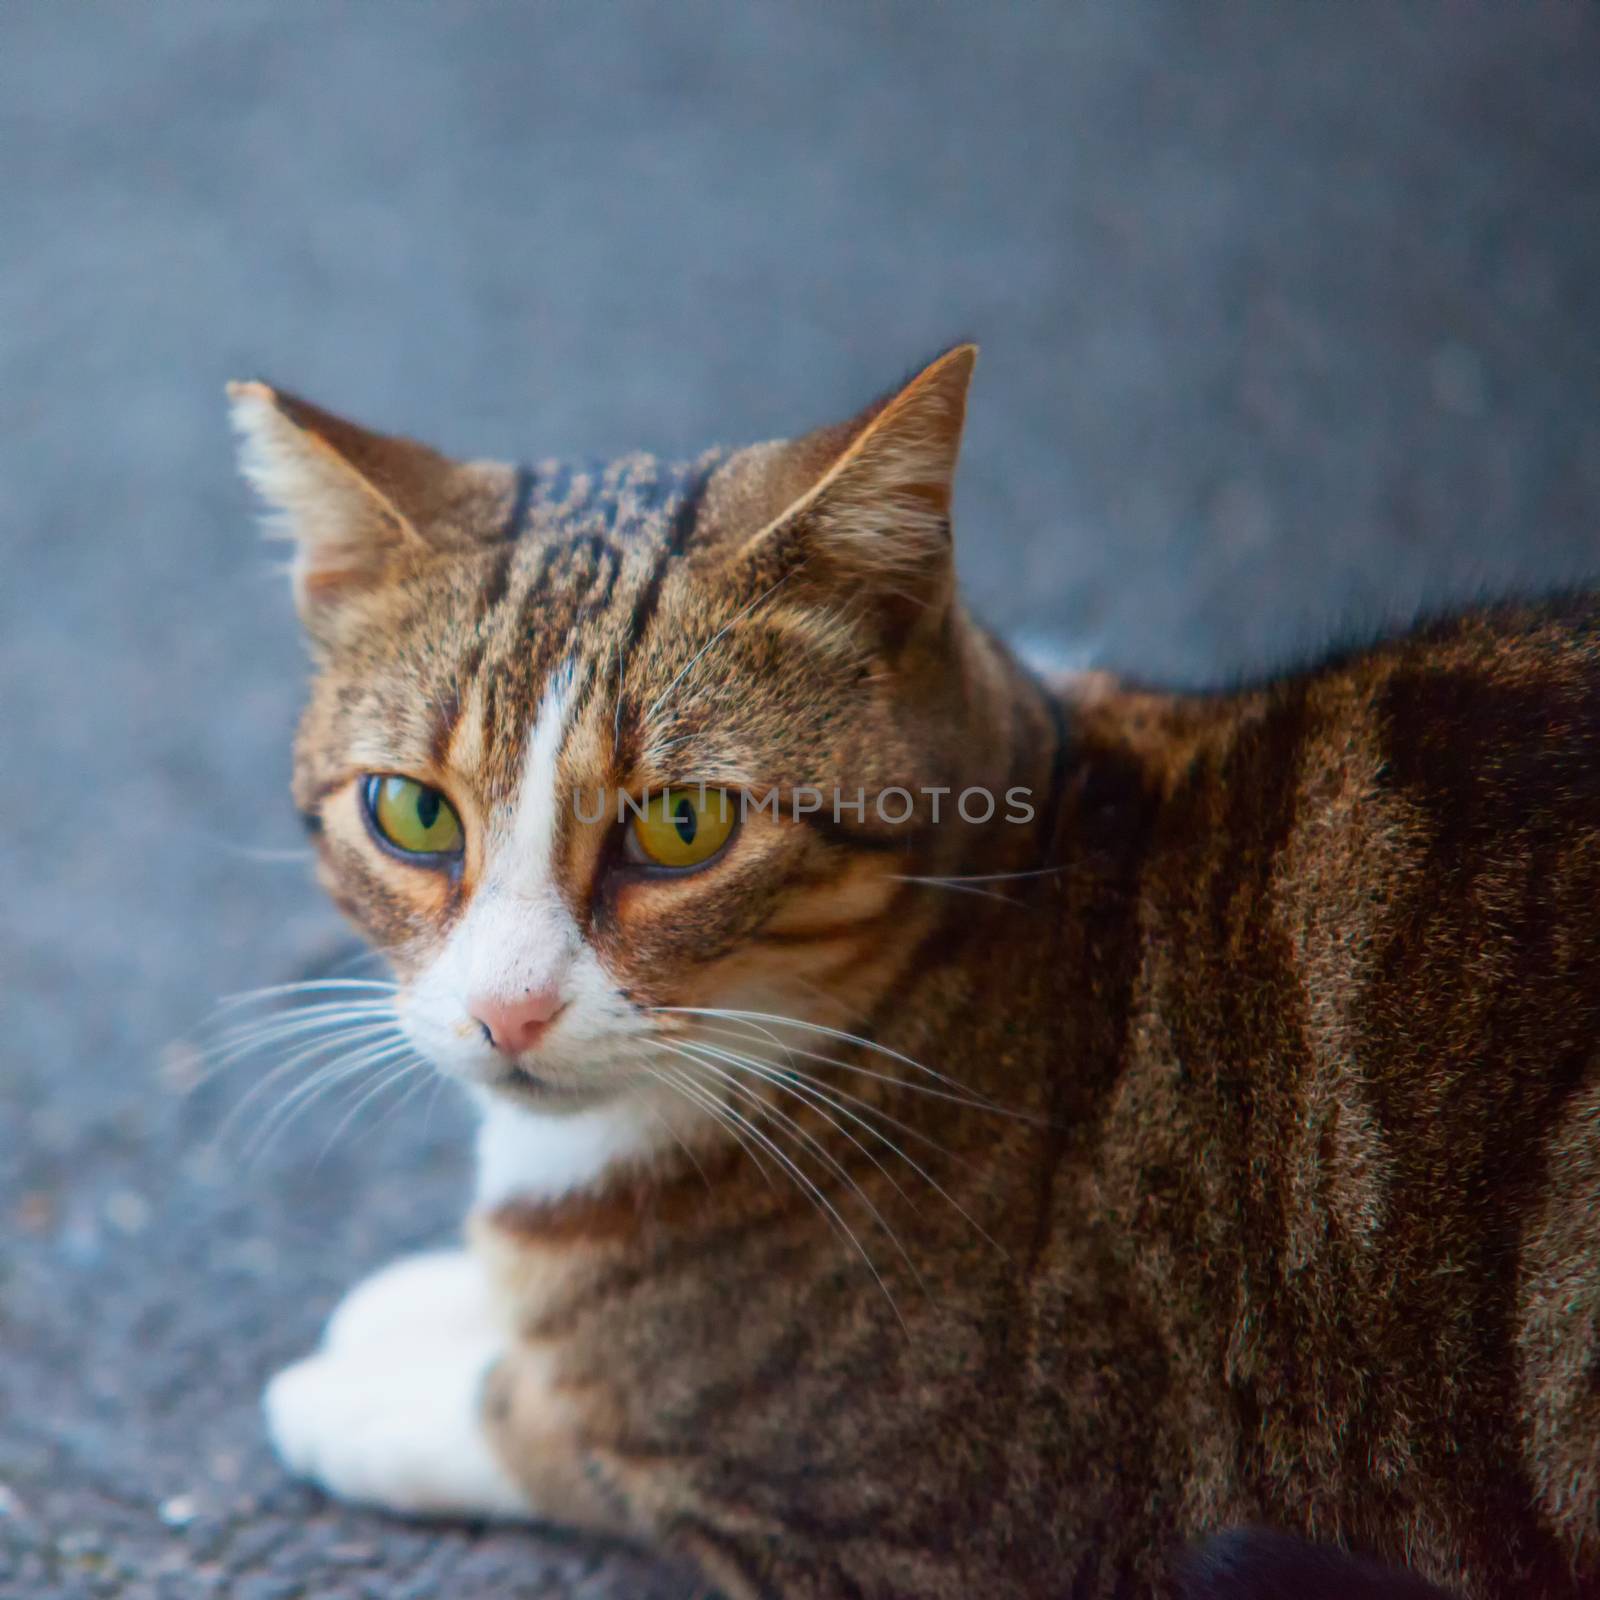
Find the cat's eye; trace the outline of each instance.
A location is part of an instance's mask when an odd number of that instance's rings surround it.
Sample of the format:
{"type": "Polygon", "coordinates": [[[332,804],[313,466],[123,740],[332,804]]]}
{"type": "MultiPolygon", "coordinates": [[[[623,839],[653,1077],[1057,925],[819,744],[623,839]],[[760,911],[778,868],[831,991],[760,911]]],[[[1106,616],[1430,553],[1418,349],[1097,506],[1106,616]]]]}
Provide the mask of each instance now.
{"type": "Polygon", "coordinates": [[[458,816],[441,793],[411,778],[389,775],[371,775],[365,780],[364,799],[369,818],[380,837],[398,851],[415,856],[446,857],[459,854],[463,846],[463,833],[458,816]]]}
{"type": "Polygon", "coordinates": [[[720,850],[733,832],[737,809],[733,795],[722,789],[685,788],[664,790],[650,796],[642,809],[633,815],[626,841],[630,859],[660,867],[683,869],[702,865],[720,850]]]}

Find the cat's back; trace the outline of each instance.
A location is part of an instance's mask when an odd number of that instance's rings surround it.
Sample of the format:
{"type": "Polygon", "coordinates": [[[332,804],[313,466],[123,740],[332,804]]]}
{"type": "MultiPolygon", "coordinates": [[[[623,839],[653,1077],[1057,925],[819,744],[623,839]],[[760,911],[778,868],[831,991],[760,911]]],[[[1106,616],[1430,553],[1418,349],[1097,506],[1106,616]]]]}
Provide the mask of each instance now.
{"type": "MultiPolygon", "coordinates": [[[[1409,1546],[1424,1570],[1480,1592],[1518,1572],[1534,1592],[1566,1593],[1574,1558],[1594,1565],[1600,1489],[1600,1413],[1591,1378],[1600,1360],[1600,948],[1600,598],[1582,594],[1466,613],[1234,696],[1125,701],[1126,740],[1161,796],[1135,898],[1142,946],[1121,1059],[1097,1148],[1096,1194],[1127,1242],[1145,1314],[1164,1330],[1171,1404],[1185,1411],[1184,1496],[1215,1522],[1274,1516],[1398,1556],[1409,1546]]],[[[1116,740],[1117,695],[1102,694],[1088,719],[1091,739],[1116,740]]]]}

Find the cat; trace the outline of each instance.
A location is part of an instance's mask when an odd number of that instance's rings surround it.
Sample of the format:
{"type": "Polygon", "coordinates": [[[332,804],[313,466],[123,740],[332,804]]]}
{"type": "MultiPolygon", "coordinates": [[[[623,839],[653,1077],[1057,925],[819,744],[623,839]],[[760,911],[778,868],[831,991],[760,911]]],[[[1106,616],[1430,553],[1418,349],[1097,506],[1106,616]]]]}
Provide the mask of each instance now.
{"type": "Polygon", "coordinates": [[[976,351],[959,346],[845,425],[672,466],[639,454],[593,469],[465,463],[362,429],[259,382],[231,388],[244,468],[293,542],[292,584],[316,666],[292,777],[326,889],[396,972],[354,1015],[381,1013],[483,1110],[469,1247],[401,1261],[352,1290],[314,1353],[271,1380],[264,1408],[283,1462],[336,1495],[414,1514],[531,1517],[643,1540],[690,1559],[728,1596],[1086,1596],[1175,1593],[1186,1545],[1237,1529],[1194,1593],[1282,1593],[1301,1538],[1409,1568],[1401,1594],[1600,1594],[1600,602],[1586,593],[1479,608],[1235,693],[1167,693],[1088,673],[1046,683],[966,613],[952,576],[951,489],[976,351]]]}

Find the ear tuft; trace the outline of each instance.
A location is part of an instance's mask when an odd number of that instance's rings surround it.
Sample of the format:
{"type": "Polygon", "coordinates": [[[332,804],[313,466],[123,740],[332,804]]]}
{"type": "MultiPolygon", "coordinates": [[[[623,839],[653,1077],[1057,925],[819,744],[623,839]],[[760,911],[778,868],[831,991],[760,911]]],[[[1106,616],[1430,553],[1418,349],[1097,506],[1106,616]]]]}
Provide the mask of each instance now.
{"type": "Polygon", "coordinates": [[[226,385],[230,418],[238,443],[239,469],[246,480],[267,505],[274,520],[271,532],[292,538],[293,507],[305,498],[306,484],[286,432],[286,421],[280,413],[276,391],[260,380],[231,381],[226,385]]]}
{"type": "Polygon", "coordinates": [[[425,552],[441,511],[459,491],[462,468],[422,444],[372,433],[258,380],[228,384],[231,418],[240,441],[240,470],[269,506],[268,530],[295,542],[293,575],[297,602],[309,623],[325,602],[352,587],[371,583],[407,554],[425,552]]]}

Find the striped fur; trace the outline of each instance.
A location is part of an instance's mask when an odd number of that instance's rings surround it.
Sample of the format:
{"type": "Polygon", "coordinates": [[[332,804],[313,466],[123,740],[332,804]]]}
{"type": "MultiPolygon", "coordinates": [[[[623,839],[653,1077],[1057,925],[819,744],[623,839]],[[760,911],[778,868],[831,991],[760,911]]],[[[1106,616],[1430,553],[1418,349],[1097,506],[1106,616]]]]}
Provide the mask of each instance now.
{"type": "MultiPolygon", "coordinates": [[[[1264,686],[1219,696],[1169,695],[1086,676],[1047,688],[966,617],[951,590],[944,520],[971,355],[959,351],[846,428],[672,468],[638,457],[587,473],[475,467],[413,512],[400,488],[429,478],[416,447],[366,436],[357,470],[385,488],[376,546],[354,564],[342,531],[325,582],[303,542],[299,581],[321,668],[297,747],[296,781],[332,892],[418,991],[503,864],[493,851],[527,800],[528,741],[555,674],[565,672],[564,733],[546,764],[557,794],[698,779],[736,789],[1025,786],[1037,799],[1031,823],[977,825],[754,818],[714,867],[671,881],[619,870],[614,822],[546,816],[547,884],[605,990],[576,1039],[554,1040],[540,1070],[605,1107],[663,1091],[639,1060],[698,1085],[664,1140],[609,1154],[557,1193],[501,1175],[470,1227],[510,1330],[482,1402],[492,1448],[537,1514],[646,1538],[692,1556],[729,1595],[983,1597],[1169,1593],[1180,1548],[1217,1530],[1263,1525],[1394,1563],[1466,1597],[1600,1595],[1600,602],[1586,594],[1477,611],[1264,686]],[[465,822],[469,848],[454,880],[385,859],[359,828],[354,785],[363,771],[406,771],[446,790],[465,822]],[[765,1078],[645,1057],[646,1039],[755,1056],[765,1078]],[[478,505],[477,535],[455,512],[430,532],[435,503],[478,505]],[[781,1087],[786,1052],[814,1092],[781,1087]]],[[[245,428],[317,427],[317,414],[248,390],[245,428]]]]}

